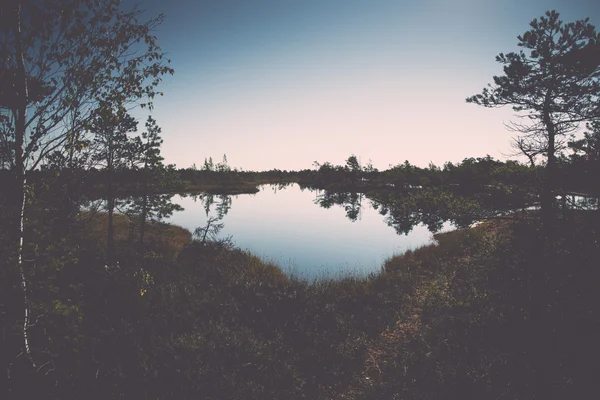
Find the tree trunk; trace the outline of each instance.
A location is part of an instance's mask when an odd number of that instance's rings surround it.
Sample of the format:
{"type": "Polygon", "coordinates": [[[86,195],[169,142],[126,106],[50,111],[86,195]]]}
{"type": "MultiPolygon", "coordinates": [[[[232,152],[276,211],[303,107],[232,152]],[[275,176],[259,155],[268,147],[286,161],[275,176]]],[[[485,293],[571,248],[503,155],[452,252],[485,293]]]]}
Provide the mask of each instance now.
{"type": "Polygon", "coordinates": [[[107,203],[108,219],[107,242],[107,263],[110,268],[114,267],[116,263],[115,258],[114,231],[114,224],[113,217],[115,205],[115,201],[113,191],[113,169],[114,167],[112,157],[112,144],[109,142],[109,148],[107,164],[107,203]]]}
{"type": "Polygon", "coordinates": [[[551,253],[554,246],[554,183],[556,171],[555,142],[556,128],[552,120],[550,111],[551,91],[549,90],[546,95],[546,99],[544,107],[543,116],[544,123],[546,127],[548,136],[547,163],[546,169],[540,201],[542,222],[546,236],[546,248],[547,252],[551,253]]]}
{"type": "Polygon", "coordinates": [[[144,242],[145,226],[147,217],[148,209],[148,171],[147,162],[145,162],[142,172],[143,180],[142,203],[142,209],[140,219],[140,255],[143,255],[144,249],[144,242]]]}
{"type": "Polygon", "coordinates": [[[112,176],[112,172],[109,168],[108,173],[107,196],[108,224],[107,237],[107,258],[109,267],[115,267],[115,256],[114,233],[114,223],[113,218],[115,203],[113,191],[112,176]]]}
{"type": "Polygon", "coordinates": [[[541,203],[542,213],[544,217],[544,222],[549,222],[553,214],[553,208],[554,198],[553,198],[556,163],[555,154],[555,138],[554,127],[551,123],[547,125],[548,127],[548,160],[546,168],[546,172],[543,184],[541,203]]]}
{"type": "Polygon", "coordinates": [[[23,292],[24,306],[23,310],[24,316],[22,331],[23,337],[23,342],[26,354],[35,368],[35,363],[32,358],[29,340],[30,311],[28,295],[27,275],[25,269],[23,260],[24,238],[25,208],[27,200],[25,162],[24,142],[28,95],[28,87],[26,73],[24,63],[24,53],[22,40],[21,23],[21,2],[15,2],[15,45],[17,66],[16,77],[16,102],[13,111],[15,118],[15,140],[14,144],[15,160],[15,173],[18,185],[17,192],[19,208],[19,216],[17,244],[17,249],[18,253],[17,262],[21,280],[21,287],[23,292]]]}
{"type": "Polygon", "coordinates": [[[144,244],[145,226],[147,217],[148,197],[144,189],[143,197],[142,210],[140,220],[140,254],[143,255],[144,249],[144,244]]]}

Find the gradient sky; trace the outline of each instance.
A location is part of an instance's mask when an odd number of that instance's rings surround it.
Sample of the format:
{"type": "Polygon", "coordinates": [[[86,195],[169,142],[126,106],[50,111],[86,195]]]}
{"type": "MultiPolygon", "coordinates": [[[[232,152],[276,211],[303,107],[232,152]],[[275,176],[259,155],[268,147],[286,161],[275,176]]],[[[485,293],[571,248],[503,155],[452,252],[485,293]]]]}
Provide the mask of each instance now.
{"type": "Polygon", "coordinates": [[[175,76],[166,77],[161,88],[166,95],[155,102],[154,116],[163,129],[163,154],[168,162],[185,169],[195,163],[200,166],[208,155],[219,161],[225,152],[231,166],[251,170],[311,168],[313,161],[341,164],[352,153],[382,169],[407,160],[419,166],[459,161],[466,157],[492,156],[503,160],[510,151],[511,136],[502,123],[511,120],[511,109],[488,109],[465,103],[465,98],[478,92],[503,70],[494,58],[498,53],[518,50],[516,36],[528,30],[529,22],[549,9],[557,9],[565,22],[588,17],[597,27],[600,22],[600,5],[597,0],[284,0],[126,0],[125,7],[137,4],[151,16],[163,12],[167,17],[156,33],[175,70],[175,76]]]}

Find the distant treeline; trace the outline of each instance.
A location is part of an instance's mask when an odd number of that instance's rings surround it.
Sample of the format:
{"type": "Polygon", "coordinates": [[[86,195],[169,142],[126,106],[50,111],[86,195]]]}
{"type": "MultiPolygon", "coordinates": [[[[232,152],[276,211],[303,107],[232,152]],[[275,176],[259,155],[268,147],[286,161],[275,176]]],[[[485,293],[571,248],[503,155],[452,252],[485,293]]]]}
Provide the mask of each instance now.
{"type": "MultiPolygon", "coordinates": [[[[467,189],[479,189],[489,186],[534,190],[545,177],[545,165],[527,165],[514,160],[500,161],[490,156],[474,158],[467,158],[457,163],[447,162],[441,167],[431,163],[426,169],[413,165],[408,161],[392,166],[386,170],[380,171],[370,164],[361,165],[356,156],[352,154],[346,161],[345,165],[335,165],[329,162],[314,163],[316,168],[293,171],[275,169],[261,172],[224,168],[196,168],[179,169],[179,178],[188,184],[222,184],[239,182],[262,183],[297,182],[323,188],[350,187],[365,189],[385,185],[401,189],[415,187],[458,185],[467,189]]],[[[570,156],[559,159],[555,185],[564,191],[576,191],[596,193],[598,188],[595,176],[600,172],[600,161],[594,158],[574,154],[570,156]]]]}
{"type": "MultiPolygon", "coordinates": [[[[315,187],[334,189],[370,189],[383,186],[405,189],[413,187],[454,186],[475,190],[491,186],[507,189],[532,190],[539,186],[545,175],[545,168],[543,164],[531,166],[513,160],[501,161],[490,156],[474,158],[466,158],[458,163],[447,162],[441,167],[430,163],[428,167],[422,168],[405,161],[380,172],[370,164],[361,165],[356,156],[352,155],[346,160],[345,165],[335,165],[329,162],[314,163],[316,168],[293,171],[274,169],[266,171],[245,171],[230,167],[225,163],[214,164],[206,162],[202,169],[194,167],[178,169],[171,165],[167,169],[169,186],[168,191],[202,190],[206,188],[237,186],[242,187],[270,183],[285,183],[296,182],[315,187]]],[[[596,194],[598,190],[597,177],[600,172],[600,161],[586,157],[576,155],[558,159],[555,186],[563,191],[574,192],[583,192],[596,194]]],[[[60,179],[61,174],[73,176],[87,190],[100,187],[107,182],[109,173],[106,169],[91,168],[84,170],[56,170],[44,168],[30,172],[28,179],[31,183],[60,179]]],[[[165,170],[157,172],[123,168],[113,172],[115,183],[127,192],[135,192],[136,186],[140,181],[155,182],[152,189],[158,192],[165,191],[164,179],[153,179],[152,174],[164,176],[165,170]]],[[[7,170],[0,170],[0,181],[10,180],[11,173],[7,170]]]]}

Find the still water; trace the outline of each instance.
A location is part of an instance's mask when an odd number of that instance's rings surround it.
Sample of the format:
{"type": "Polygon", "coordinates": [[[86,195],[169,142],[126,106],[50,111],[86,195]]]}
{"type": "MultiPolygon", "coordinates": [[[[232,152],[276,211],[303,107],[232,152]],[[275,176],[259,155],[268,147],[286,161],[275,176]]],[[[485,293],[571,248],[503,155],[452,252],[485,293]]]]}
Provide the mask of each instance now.
{"type": "MultiPolygon", "coordinates": [[[[224,225],[217,238],[230,237],[235,246],[249,251],[266,261],[274,263],[289,274],[308,279],[341,277],[347,275],[363,275],[379,272],[385,260],[393,256],[432,242],[432,233],[422,224],[417,225],[406,235],[396,233],[395,229],[386,223],[386,218],[375,209],[371,201],[360,196],[352,203],[350,213],[347,205],[332,204],[328,209],[319,205],[323,191],[303,189],[294,184],[283,188],[271,185],[263,185],[258,193],[229,196],[213,196],[214,203],[206,207],[207,197],[176,196],[171,200],[183,207],[184,211],[175,212],[166,222],[182,226],[193,232],[198,227],[206,226],[209,217],[217,217],[220,209],[222,218],[218,221],[224,225]]],[[[451,223],[443,223],[442,230],[452,229],[451,223]]]]}

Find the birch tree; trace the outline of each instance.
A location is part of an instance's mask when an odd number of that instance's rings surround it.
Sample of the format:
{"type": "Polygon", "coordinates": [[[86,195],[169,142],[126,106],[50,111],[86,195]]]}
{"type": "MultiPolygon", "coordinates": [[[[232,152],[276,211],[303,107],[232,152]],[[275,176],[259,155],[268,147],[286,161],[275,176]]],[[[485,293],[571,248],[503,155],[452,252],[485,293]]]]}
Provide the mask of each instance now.
{"type": "Polygon", "coordinates": [[[162,15],[142,22],[142,12],[136,9],[126,12],[121,9],[119,0],[4,0],[0,6],[0,114],[6,127],[0,137],[4,148],[12,149],[8,155],[11,159],[2,161],[11,166],[17,206],[20,210],[15,225],[16,265],[19,271],[24,300],[23,337],[24,352],[35,365],[28,333],[30,322],[27,282],[31,274],[23,260],[25,218],[29,191],[27,179],[29,172],[37,168],[47,155],[61,148],[84,132],[99,103],[122,104],[127,106],[137,104],[144,107],[152,107],[152,100],[158,93],[157,86],[165,74],[173,73],[153,33],[154,28],[162,22],[162,15]]]}

